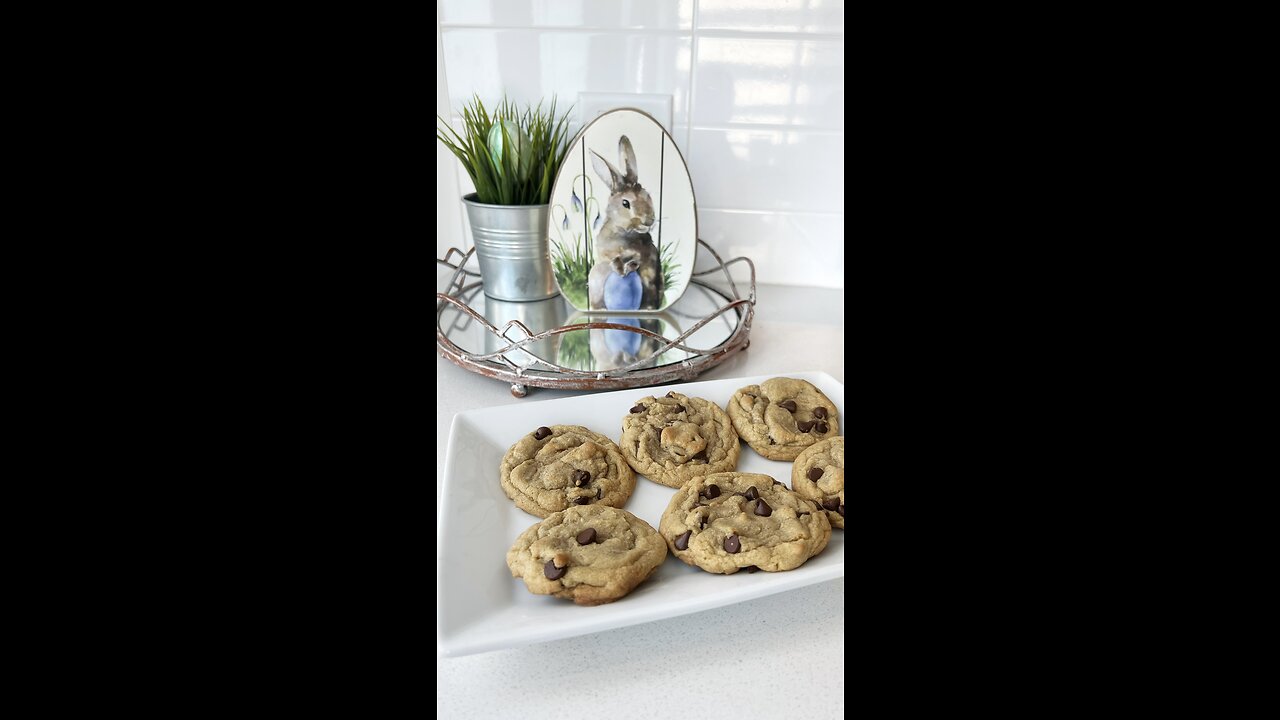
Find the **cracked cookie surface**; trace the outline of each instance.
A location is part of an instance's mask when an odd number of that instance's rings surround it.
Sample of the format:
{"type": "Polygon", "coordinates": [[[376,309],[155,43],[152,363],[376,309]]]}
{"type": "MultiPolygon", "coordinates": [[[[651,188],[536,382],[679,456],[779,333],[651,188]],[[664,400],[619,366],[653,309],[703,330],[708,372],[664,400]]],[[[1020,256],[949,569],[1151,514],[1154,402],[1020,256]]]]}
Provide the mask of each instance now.
{"type": "Polygon", "coordinates": [[[805,449],[823,440],[839,435],[838,410],[828,397],[809,382],[798,379],[780,377],[739,389],[730,400],[727,413],[737,434],[762,456],[771,460],[792,461],[805,449]]]}
{"type": "Polygon", "coordinates": [[[824,512],[769,476],[761,474],[729,472],[692,479],[675,493],[660,521],[659,532],[674,555],[684,562],[712,573],[729,574],[754,567],[765,571],[782,571],[794,569],[825,548],[831,536],[831,526],[824,512]]]}
{"type": "Polygon", "coordinates": [[[832,527],[844,529],[845,478],[844,437],[835,437],[818,443],[802,451],[793,464],[791,486],[798,495],[821,505],[832,527]]]}
{"type": "Polygon", "coordinates": [[[620,507],[627,501],[635,487],[635,476],[614,442],[605,436],[581,426],[556,425],[538,428],[525,435],[508,450],[500,465],[500,480],[503,490],[522,510],[543,518],[576,505],[602,505],[620,507]]]}
{"type": "Polygon", "coordinates": [[[670,391],[662,398],[645,397],[632,407],[623,420],[623,432],[620,444],[622,454],[632,469],[650,479],[666,486],[679,488],[692,477],[735,470],[741,450],[739,439],[727,414],[716,403],[670,391]]]}
{"type": "Polygon", "coordinates": [[[521,578],[531,593],[551,595],[571,600],[580,605],[597,605],[615,600],[626,595],[659,567],[667,555],[667,545],[650,525],[627,511],[602,505],[572,507],[555,513],[521,533],[507,554],[507,564],[513,577],[521,578]]]}

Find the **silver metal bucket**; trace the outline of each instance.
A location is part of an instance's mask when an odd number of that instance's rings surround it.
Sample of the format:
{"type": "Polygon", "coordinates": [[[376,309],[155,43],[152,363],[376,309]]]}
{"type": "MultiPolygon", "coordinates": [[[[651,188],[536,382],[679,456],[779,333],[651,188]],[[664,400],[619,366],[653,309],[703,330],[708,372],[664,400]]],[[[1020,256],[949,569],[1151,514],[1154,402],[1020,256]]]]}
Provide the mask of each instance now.
{"type": "Polygon", "coordinates": [[[548,229],[549,205],[508,206],[479,203],[475,192],[462,197],[467,210],[485,295],[496,299],[510,301],[531,301],[549,298],[559,294],[549,256],[548,229]]]}

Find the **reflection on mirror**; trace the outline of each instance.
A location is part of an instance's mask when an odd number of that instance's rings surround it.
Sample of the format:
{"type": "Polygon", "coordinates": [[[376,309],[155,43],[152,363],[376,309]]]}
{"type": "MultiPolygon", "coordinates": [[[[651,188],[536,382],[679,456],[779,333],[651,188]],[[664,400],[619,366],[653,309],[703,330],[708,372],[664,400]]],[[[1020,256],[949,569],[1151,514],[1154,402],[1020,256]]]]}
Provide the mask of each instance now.
{"type": "MultiPolygon", "coordinates": [[[[585,331],[567,333],[563,336],[572,349],[566,352],[563,343],[560,355],[560,364],[573,369],[593,371],[608,370],[629,366],[641,360],[633,369],[647,368],[678,361],[688,356],[683,350],[671,349],[657,357],[653,355],[666,343],[641,333],[622,329],[590,329],[585,331]],[[580,346],[585,343],[589,351],[584,354],[580,346]]],[[[592,323],[609,323],[642,329],[668,339],[677,337],[681,331],[674,318],[666,312],[642,318],[592,314],[576,314],[570,320],[569,325],[592,323]]]]}
{"type": "MultiPolygon", "coordinates": [[[[479,283],[474,283],[457,296],[501,332],[510,320],[519,320],[534,334],[558,327],[604,322],[650,331],[670,341],[731,301],[724,293],[692,282],[682,297],[664,312],[639,317],[604,313],[578,313],[560,296],[541,301],[525,302],[500,301],[483,295],[479,283]]],[[[635,369],[658,367],[680,362],[693,355],[675,347],[656,357],[651,357],[665,342],[627,329],[585,329],[561,333],[527,345],[524,350],[510,350],[504,356],[517,366],[548,370],[545,366],[535,363],[535,356],[565,368],[587,372],[611,370],[641,361],[635,369]]],[[[475,355],[498,352],[511,343],[524,339],[525,333],[516,326],[507,331],[507,340],[500,339],[453,304],[445,303],[439,311],[438,328],[464,352],[475,355]]],[[[683,341],[686,346],[701,351],[711,350],[728,340],[741,320],[737,311],[730,311],[716,317],[683,341]]]]}
{"type": "MultiPolygon", "coordinates": [[[[501,332],[510,321],[519,320],[534,334],[563,324],[567,316],[567,307],[560,296],[538,301],[503,301],[484,295],[484,317],[501,332]]],[[[534,355],[544,358],[554,358],[563,335],[557,335],[525,345],[528,352],[516,350],[506,353],[505,357],[518,366],[527,366],[535,361],[534,355]]],[[[484,353],[491,353],[502,349],[512,342],[523,340],[527,336],[518,326],[506,330],[506,341],[488,332],[484,332],[484,353]]]]}

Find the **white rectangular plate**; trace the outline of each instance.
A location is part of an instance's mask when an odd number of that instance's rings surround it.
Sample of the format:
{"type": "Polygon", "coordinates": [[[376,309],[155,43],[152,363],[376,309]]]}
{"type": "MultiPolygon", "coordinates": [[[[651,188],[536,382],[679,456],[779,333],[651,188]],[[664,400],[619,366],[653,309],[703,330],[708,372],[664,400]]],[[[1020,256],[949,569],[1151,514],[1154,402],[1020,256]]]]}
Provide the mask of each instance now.
{"type": "MultiPolygon", "coordinates": [[[[530,594],[521,580],[512,577],[504,559],[516,536],[541,519],[517,508],[498,483],[501,458],[513,443],[539,426],[561,424],[582,425],[618,441],[623,417],[638,399],[674,390],[725,406],[736,389],[778,376],[804,378],[822,390],[840,410],[843,428],[844,387],[826,373],[802,372],[661,386],[537,402],[525,402],[457,414],[451,428],[438,521],[437,566],[438,651],[447,656],[465,655],[580,635],[719,607],[844,576],[843,530],[834,530],[828,548],[795,570],[777,573],[763,572],[716,576],[669,557],[653,575],[620,601],[586,608],[560,598],[530,594]]],[[[656,528],[675,490],[641,477],[625,508],[656,528]]],[[[766,460],[744,443],[737,470],[767,474],[790,486],[791,463],[766,460]]]]}

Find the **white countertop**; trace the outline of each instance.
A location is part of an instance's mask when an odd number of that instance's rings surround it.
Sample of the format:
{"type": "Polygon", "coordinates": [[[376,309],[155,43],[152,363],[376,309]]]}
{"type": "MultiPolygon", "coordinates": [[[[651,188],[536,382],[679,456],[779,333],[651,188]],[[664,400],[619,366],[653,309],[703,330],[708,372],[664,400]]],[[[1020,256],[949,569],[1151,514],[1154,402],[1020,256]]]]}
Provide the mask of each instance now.
{"type": "MultiPolygon", "coordinates": [[[[844,714],[844,579],[840,579],[714,610],[527,647],[456,658],[437,658],[437,709],[441,718],[568,718],[602,714],[623,718],[668,718],[677,713],[702,720],[782,717],[835,718],[844,714]]],[[[700,376],[695,381],[808,370],[822,371],[845,383],[843,291],[760,285],[750,348],[700,376]]],[[[584,393],[531,388],[524,400],[510,395],[510,385],[465,371],[437,354],[437,504],[441,493],[444,456],[453,415],[470,409],[559,398],[584,393]]]]}

